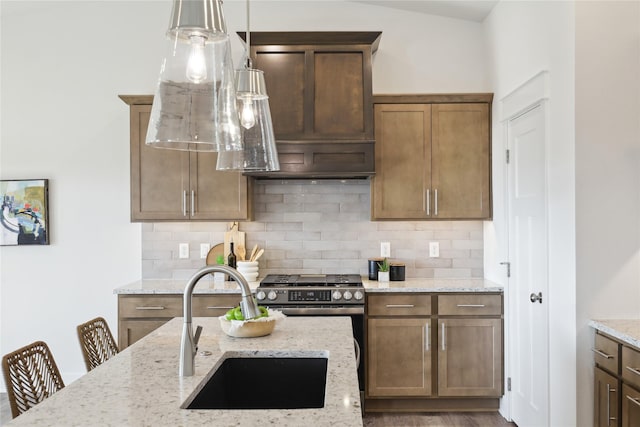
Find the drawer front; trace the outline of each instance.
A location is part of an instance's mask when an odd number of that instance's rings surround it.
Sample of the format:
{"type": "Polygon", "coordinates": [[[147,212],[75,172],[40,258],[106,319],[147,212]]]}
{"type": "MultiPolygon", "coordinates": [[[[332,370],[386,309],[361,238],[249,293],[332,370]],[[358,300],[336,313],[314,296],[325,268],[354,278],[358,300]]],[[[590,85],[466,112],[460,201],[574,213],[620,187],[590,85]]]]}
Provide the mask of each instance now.
{"type": "Polygon", "coordinates": [[[372,295],[368,297],[367,304],[367,314],[370,316],[384,315],[385,316],[406,316],[427,315],[431,314],[431,295],[407,294],[399,294],[397,295],[372,295]]]}
{"type": "Polygon", "coordinates": [[[609,371],[617,375],[618,373],[619,349],[619,344],[615,341],[603,335],[597,333],[595,336],[595,341],[593,350],[594,358],[596,365],[609,371]]]}
{"type": "Polygon", "coordinates": [[[622,376],[624,381],[640,389],[640,352],[638,351],[623,345],[622,348],[622,376]]]}
{"type": "Polygon", "coordinates": [[[241,294],[231,294],[227,295],[194,295],[192,302],[193,317],[214,317],[223,315],[230,309],[239,305],[241,298],[241,294]]]}
{"type": "Polygon", "coordinates": [[[438,295],[438,315],[468,315],[472,316],[477,315],[494,315],[498,316],[502,314],[502,295],[470,294],[457,294],[455,295],[438,295]]]}
{"type": "Polygon", "coordinates": [[[119,318],[164,318],[181,317],[183,309],[182,304],[182,295],[152,295],[148,296],[119,296],[119,318]]]}

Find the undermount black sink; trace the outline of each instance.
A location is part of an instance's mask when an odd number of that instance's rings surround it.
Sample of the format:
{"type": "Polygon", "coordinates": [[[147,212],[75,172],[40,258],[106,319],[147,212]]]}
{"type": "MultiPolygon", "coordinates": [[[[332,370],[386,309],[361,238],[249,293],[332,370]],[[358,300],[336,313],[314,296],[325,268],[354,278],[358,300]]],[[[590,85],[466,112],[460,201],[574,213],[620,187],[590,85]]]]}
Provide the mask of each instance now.
{"type": "Polygon", "coordinates": [[[327,358],[317,357],[249,357],[245,358],[226,358],[201,390],[185,408],[189,409],[286,409],[319,408],[324,407],[327,364],[327,358]]]}

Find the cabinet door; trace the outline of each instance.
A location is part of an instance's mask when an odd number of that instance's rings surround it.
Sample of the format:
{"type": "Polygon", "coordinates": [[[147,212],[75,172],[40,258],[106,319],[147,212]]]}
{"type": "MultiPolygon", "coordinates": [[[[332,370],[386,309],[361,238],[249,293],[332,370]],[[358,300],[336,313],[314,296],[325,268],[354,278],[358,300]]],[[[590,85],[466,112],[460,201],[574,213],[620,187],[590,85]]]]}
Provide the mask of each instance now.
{"type": "Polygon", "coordinates": [[[189,152],[148,147],[145,143],[146,134],[152,105],[131,105],[130,112],[131,118],[130,122],[131,204],[131,221],[154,220],[183,220],[188,218],[186,203],[189,183],[189,152]]]}
{"type": "Polygon", "coordinates": [[[491,217],[491,200],[490,189],[491,185],[490,134],[489,124],[490,120],[489,105],[485,103],[462,103],[458,104],[434,104],[432,112],[432,170],[431,174],[432,184],[434,217],[444,219],[483,219],[491,217]]]}
{"type": "Polygon", "coordinates": [[[147,335],[167,322],[172,318],[166,319],[134,319],[120,320],[118,328],[118,346],[121,351],[147,335]]]}
{"type": "Polygon", "coordinates": [[[618,381],[615,377],[596,367],[594,371],[594,427],[619,427],[618,409],[619,395],[619,386],[618,381]]]}
{"type": "Polygon", "coordinates": [[[503,395],[502,363],[503,357],[502,319],[494,319],[460,318],[458,319],[440,319],[438,325],[438,396],[480,396],[487,397],[503,395]]]}
{"type": "Polygon", "coordinates": [[[131,105],[131,217],[133,221],[158,220],[239,220],[251,218],[250,191],[249,179],[238,172],[216,171],[217,153],[199,153],[149,147],[145,144],[146,132],[149,120],[151,105],[131,105]]]}
{"type": "Polygon", "coordinates": [[[376,397],[389,396],[428,396],[432,395],[430,324],[430,319],[410,319],[370,318],[367,322],[367,390],[368,396],[376,397]]]}
{"type": "Polygon", "coordinates": [[[640,392],[637,390],[625,384],[622,390],[622,409],[621,418],[623,427],[635,427],[640,426],[640,392]]]}
{"type": "Polygon", "coordinates": [[[431,177],[431,106],[424,104],[376,104],[374,108],[375,114],[375,163],[376,173],[372,180],[371,207],[372,219],[426,219],[433,212],[428,193],[431,177]]]}
{"type": "Polygon", "coordinates": [[[188,197],[189,203],[188,209],[190,219],[197,220],[233,220],[250,219],[251,215],[249,199],[249,179],[239,172],[221,171],[216,171],[217,153],[198,153],[192,152],[190,156],[190,191],[188,197]]]}

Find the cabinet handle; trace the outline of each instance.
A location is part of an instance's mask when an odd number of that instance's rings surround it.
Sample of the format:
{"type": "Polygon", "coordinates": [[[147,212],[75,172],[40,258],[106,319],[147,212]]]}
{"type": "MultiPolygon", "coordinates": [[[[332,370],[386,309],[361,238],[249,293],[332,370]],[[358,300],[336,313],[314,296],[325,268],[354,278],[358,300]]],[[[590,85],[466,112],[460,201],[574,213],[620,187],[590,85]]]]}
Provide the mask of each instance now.
{"type": "Polygon", "coordinates": [[[166,308],[163,306],[138,306],[137,305],[136,310],[163,310],[166,308]]]}
{"type": "Polygon", "coordinates": [[[610,426],[611,424],[611,420],[615,420],[616,418],[610,416],[610,401],[611,397],[610,393],[614,392],[617,390],[611,388],[610,384],[607,384],[607,425],[610,426]]]}
{"type": "Polygon", "coordinates": [[[445,324],[444,321],[441,325],[442,333],[442,351],[446,351],[446,335],[445,324]]]}
{"type": "Polygon", "coordinates": [[[627,395],[626,398],[635,404],[639,406],[640,406],[640,401],[636,398],[630,397],[632,396],[627,395]]]}
{"type": "Polygon", "coordinates": [[[416,306],[412,304],[411,304],[387,304],[386,307],[389,308],[412,308],[416,306]]]}
{"type": "Polygon", "coordinates": [[[191,192],[191,216],[194,216],[195,214],[195,195],[193,189],[191,192]]]}
{"type": "Polygon", "coordinates": [[[438,214],[438,191],[436,188],[434,191],[434,199],[435,197],[434,206],[434,215],[437,216],[438,214]]]}
{"type": "Polygon", "coordinates": [[[187,191],[183,190],[183,216],[187,216],[186,209],[186,192],[187,191]]]}
{"type": "Polygon", "coordinates": [[[425,335],[426,343],[425,348],[427,352],[430,351],[430,326],[428,322],[426,324],[425,335]]]}
{"type": "Polygon", "coordinates": [[[223,309],[227,310],[235,308],[235,307],[217,306],[207,306],[206,309],[210,309],[215,310],[223,309]]]}
{"type": "Polygon", "coordinates": [[[475,308],[483,308],[486,306],[483,304],[457,304],[457,307],[465,307],[470,308],[468,307],[475,308]]]}
{"type": "Polygon", "coordinates": [[[427,189],[426,192],[426,213],[428,217],[430,214],[430,189],[427,189]]]}
{"type": "Polygon", "coordinates": [[[611,359],[615,356],[609,355],[597,349],[593,348],[592,347],[592,352],[593,352],[607,359],[611,359]]]}
{"type": "Polygon", "coordinates": [[[640,375],[640,371],[636,369],[629,366],[626,366],[626,369],[637,375],[640,375]]]}

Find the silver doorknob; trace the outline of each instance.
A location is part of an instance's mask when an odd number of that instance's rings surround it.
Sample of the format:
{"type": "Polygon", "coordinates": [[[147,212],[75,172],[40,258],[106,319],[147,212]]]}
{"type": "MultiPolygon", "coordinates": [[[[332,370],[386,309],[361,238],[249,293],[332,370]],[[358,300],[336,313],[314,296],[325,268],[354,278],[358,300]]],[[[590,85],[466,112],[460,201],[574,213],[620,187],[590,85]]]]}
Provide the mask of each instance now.
{"type": "Polygon", "coordinates": [[[531,293],[530,297],[530,301],[533,303],[537,302],[542,303],[542,292],[537,293],[539,294],[531,293]]]}

